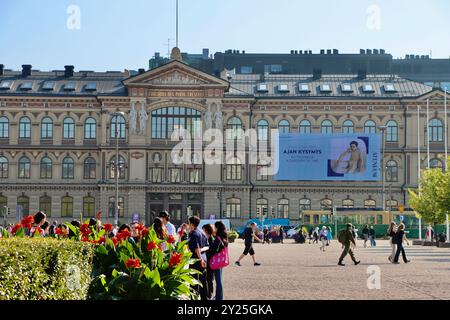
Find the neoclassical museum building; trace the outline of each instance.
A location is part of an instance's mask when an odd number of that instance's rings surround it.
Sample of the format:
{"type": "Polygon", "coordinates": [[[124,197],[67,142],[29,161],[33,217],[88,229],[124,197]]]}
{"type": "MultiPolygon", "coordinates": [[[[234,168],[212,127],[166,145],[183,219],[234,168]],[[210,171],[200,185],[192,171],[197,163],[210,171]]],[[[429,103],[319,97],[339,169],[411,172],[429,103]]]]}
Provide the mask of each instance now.
{"type": "Polygon", "coordinates": [[[394,75],[372,75],[361,72],[356,75],[326,75],[317,70],[312,75],[254,74],[238,74],[225,70],[220,77],[204,73],[183,62],[176,47],[169,62],[152,70],[113,72],[74,71],[73,65],[59,71],[38,71],[25,64],[20,71],[9,70],[0,64],[0,212],[2,217],[6,206],[11,211],[7,221],[12,222],[20,217],[43,209],[53,220],[62,221],[96,216],[102,210],[102,221],[113,221],[116,197],[116,173],[118,177],[120,221],[129,223],[133,216],[149,224],[157,212],[167,208],[177,224],[192,213],[204,217],[228,218],[237,227],[261,211],[268,211],[278,218],[288,218],[297,224],[304,210],[330,210],[333,206],[349,208],[382,208],[382,182],[273,181],[271,176],[265,175],[267,164],[251,164],[236,157],[227,157],[222,164],[206,165],[195,156],[190,164],[174,164],[170,153],[177,143],[170,139],[174,128],[186,128],[193,136],[209,127],[227,131],[223,140],[239,138],[239,129],[255,128],[260,141],[270,140],[269,130],[277,128],[282,132],[313,133],[376,133],[382,128],[385,142],[383,165],[385,172],[385,205],[394,209],[407,202],[408,188],[418,187],[418,166],[443,166],[444,140],[444,91],[394,75]],[[427,136],[430,144],[430,158],[427,158],[427,136]],[[429,104],[429,118],[426,113],[427,100],[429,104]],[[418,160],[418,148],[422,156],[418,160]]]}

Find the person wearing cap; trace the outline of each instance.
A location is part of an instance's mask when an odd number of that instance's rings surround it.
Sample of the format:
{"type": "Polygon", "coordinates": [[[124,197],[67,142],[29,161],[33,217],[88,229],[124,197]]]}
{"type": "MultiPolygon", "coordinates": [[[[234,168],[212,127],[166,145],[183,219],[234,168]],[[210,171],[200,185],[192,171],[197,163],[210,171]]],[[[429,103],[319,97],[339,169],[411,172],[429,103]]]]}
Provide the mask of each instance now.
{"type": "Polygon", "coordinates": [[[353,225],[349,222],[346,229],[342,231],[342,235],[339,236],[340,240],[344,247],[343,251],[339,259],[338,265],[342,266],[346,266],[343,263],[344,258],[349,254],[351,258],[355,265],[359,265],[360,261],[357,261],[354,255],[353,251],[351,247],[352,243],[355,247],[357,245],[356,244],[354,236],[352,232],[353,225]]]}
{"type": "Polygon", "coordinates": [[[177,232],[175,227],[170,221],[170,214],[166,211],[161,211],[159,215],[159,218],[161,218],[167,230],[167,234],[170,236],[171,234],[174,238],[175,237],[177,236],[177,232]]]}

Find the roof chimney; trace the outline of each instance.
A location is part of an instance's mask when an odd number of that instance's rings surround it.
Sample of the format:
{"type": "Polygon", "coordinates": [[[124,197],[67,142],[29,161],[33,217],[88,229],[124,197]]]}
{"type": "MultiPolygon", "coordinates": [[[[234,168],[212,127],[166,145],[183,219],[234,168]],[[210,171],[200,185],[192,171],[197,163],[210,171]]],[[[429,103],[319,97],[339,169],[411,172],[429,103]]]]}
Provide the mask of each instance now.
{"type": "Polygon", "coordinates": [[[65,78],[68,78],[73,77],[74,73],[74,66],[72,65],[67,65],[63,68],[65,68],[65,72],[64,74],[65,78]]]}
{"type": "Polygon", "coordinates": [[[22,65],[22,76],[25,77],[26,77],[31,75],[31,71],[32,67],[31,65],[22,65]]]}
{"type": "Polygon", "coordinates": [[[145,73],[145,69],[141,68],[139,69],[138,70],[139,75],[140,74],[144,74],[145,73]]]}
{"type": "Polygon", "coordinates": [[[322,76],[322,70],[320,69],[314,69],[313,72],[313,79],[316,80],[320,79],[322,76]]]}
{"type": "Polygon", "coordinates": [[[4,73],[4,65],[2,64],[0,64],[0,75],[1,77],[4,73]]]}

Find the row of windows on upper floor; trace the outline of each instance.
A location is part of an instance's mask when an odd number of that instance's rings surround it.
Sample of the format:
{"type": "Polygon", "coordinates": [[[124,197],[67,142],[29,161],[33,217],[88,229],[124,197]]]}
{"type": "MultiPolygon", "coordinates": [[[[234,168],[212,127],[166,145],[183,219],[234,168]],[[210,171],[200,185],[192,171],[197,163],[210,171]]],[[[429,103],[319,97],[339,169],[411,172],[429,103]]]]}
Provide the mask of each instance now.
{"type": "MultiPolygon", "coordinates": [[[[176,128],[184,128],[190,132],[192,137],[197,137],[201,130],[201,118],[200,114],[190,115],[183,114],[181,117],[178,115],[156,114],[152,114],[152,139],[169,139],[176,128]]],[[[126,139],[126,122],[124,117],[120,116],[114,116],[111,120],[110,138],[126,139]]],[[[444,141],[444,126],[442,121],[437,118],[429,120],[429,131],[428,129],[429,140],[433,142],[440,142],[444,141]]],[[[243,123],[239,117],[231,117],[227,123],[227,139],[241,139],[242,135],[243,123]]],[[[53,139],[53,121],[50,117],[46,117],[41,120],[40,133],[41,139],[53,139]]],[[[97,139],[97,123],[95,119],[90,117],[85,120],[84,127],[84,139],[97,139]]],[[[19,132],[18,134],[20,139],[31,139],[31,120],[25,116],[19,120],[19,132]]],[[[75,121],[70,117],[66,117],[63,121],[63,139],[75,139],[75,121]]],[[[398,125],[396,121],[391,120],[386,123],[386,142],[398,142],[398,125]]],[[[256,125],[258,140],[269,140],[269,122],[264,119],[260,119],[256,125]]],[[[4,116],[0,118],[0,138],[9,138],[9,119],[4,116]]],[[[323,134],[331,134],[335,132],[333,123],[330,119],[326,119],[321,122],[320,132],[323,134]]],[[[299,123],[299,133],[306,134],[312,133],[312,125],[309,120],[305,119],[299,123]]],[[[364,133],[369,134],[375,133],[379,131],[374,120],[367,120],[364,124],[364,133]]],[[[281,134],[287,133],[291,133],[291,124],[288,120],[284,119],[278,123],[278,128],[281,134]]],[[[346,119],[342,126],[342,133],[355,133],[355,125],[352,120],[346,119]]]]}
{"type": "MultiPolygon", "coordinates": [[[[74,213],[79,217],[79,213],[74,212],[74,198],[69,195],[61,197],[60,217],[74,217],[74,213]]],[[[97,212],[96,204],[96,200],[92,195],[83,196],[82,204],[83,212],[83,217],[95,217],[97,212]]],[[[20,210],[21,216],[28,216],[30,213],[30,198],[24,194],[16,198],[16,212],[20,210]]],[[[52,217],[52,208],[53,198],[45,194],[39,198],[39,210],[45,213],[48,217],[52,217]]],[[[115,197],[109,197],[108,213],[108,217],[114,217],[115,213],[115,197]]],[[[119,211],[119,217],[124,217],[125,207],[125,201],[123,197],[119,197],[118,205],[119,211]]],[[[0,207],[3,208],[9,206],[8,197],[0,195],[0,207]]]]}

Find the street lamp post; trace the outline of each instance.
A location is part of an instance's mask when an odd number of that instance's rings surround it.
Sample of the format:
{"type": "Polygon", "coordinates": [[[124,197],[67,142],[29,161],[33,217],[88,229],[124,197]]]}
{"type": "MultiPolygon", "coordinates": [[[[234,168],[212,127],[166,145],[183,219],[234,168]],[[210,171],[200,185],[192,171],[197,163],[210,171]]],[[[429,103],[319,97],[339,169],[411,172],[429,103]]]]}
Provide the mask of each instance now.
{"type": "Polygon", "coordinates": [[[124,113],[122,112],[116,112],[112,114],[115,118],[115,129],[116,147],[115,164],[114,162],[115,169],[114,167],[115,177],[115,213],[114,211],[115,217],[115,225],[117,226],[119,222],[119,168],[119,136],[120,132],[119,127],[119,117],[124,115],[124,113]]]}
{"type": "Polygon", "coordinates": [[[387,127],[388,126],[381,126],[377,127],[382,131],[382,144],[381,159],[380,163],[381,167],[382,183],[382,205],[383,211],[386,211],[385,191],[385,170],[384,161],[385,145],[386,139],[385,135],[387,127]]]}

